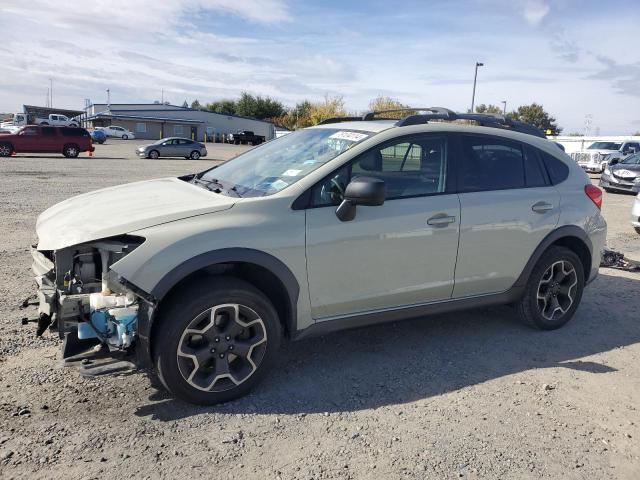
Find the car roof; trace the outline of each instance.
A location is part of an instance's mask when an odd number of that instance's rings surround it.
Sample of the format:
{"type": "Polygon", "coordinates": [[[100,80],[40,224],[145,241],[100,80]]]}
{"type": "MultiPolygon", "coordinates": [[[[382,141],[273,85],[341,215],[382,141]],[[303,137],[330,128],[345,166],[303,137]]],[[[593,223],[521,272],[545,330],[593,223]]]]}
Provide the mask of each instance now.
{"type": "Polygon", "coordinates": [[[398,120],[370,120],[366,121],[349,121],[319,125],[308,128],[317,129],[321,128],[328,129],[368,131],[377,134],[385,132],[392,136],[391,130],[396,131],[398,136],[405,132],[409,134],[427,132],[438,133],[449,132],[490,135],[502,137],[531,144],[553,153],[564,152],[548,139],[520,132],[507,128],[500,128],[475,125],[466,123],[443,121],[433,121],[421,124],[402,126],[397,126],[398,120]]]}

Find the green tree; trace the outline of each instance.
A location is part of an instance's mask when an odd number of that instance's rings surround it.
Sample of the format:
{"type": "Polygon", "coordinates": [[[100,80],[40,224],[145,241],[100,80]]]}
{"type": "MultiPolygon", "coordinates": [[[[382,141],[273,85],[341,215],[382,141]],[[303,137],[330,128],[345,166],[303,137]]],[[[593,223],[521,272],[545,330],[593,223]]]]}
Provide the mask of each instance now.
{"type": "Polygon", "coordinates": [[[539,128],[544,132],[551,130],[553,134],[558,135],[562,130],[562,128],[558,126],[554,117],[544,110],[543,106],[534,102],[530,105],[525,105],[518,107],[518,109],[509,113],[508,116],[515,120],[531,124],[539,128]]]}
{"type": "Polygon", "coordinates": [[[236,114],[239,115],[261,119],[267,119],[279,117],[285,114],[286,111],[282,103],[269,97],[255,96],[243,91],[240,98],[236,103],[236,114]]]}
{"type": "Polygon", "coordinates": [[[481,104],[475,107],[476,114],[477,113],[499,114],[503,114],[503,110],[499,107],[495,105],[489,104],[490,105],[481,104]]]}
{"type": "Polygon", "coordinates": [[[200,103],[197,98],[191,104],[191,108],[194,109],[198,109],[202,108],[200,103]]]}
{"type": "Polygon", "coordinates": [[[205,108],[210,111],[221,114],[232,115],[236,114],[236,102],[231,99],[224,99],[217,101],[205,104],[205,108]]]}
{"type": "Polygon", "coordinates": [[[189,106],[187,101],[185,100],[187,99],[185,99],[182,105],[182,108],[188,108],[189,106]]]}

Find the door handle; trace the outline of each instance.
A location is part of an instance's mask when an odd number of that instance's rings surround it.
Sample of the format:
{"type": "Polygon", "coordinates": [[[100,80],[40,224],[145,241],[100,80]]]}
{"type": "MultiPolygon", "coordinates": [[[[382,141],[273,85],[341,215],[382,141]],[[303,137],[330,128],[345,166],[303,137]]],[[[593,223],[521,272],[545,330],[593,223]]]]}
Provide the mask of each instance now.
{"type": "Polygon", "coordinates": [[[456,221],[456,216],[449,216],[445,214],[438,214],[433,216],[427,220],[427,224],[431,226],[439,227],[443,227],[456,221]]]}
{"type": "Polygon", "coordinates": [[[540,213],[540,214],[545,213],[554,209],[553,205],[547,202],[543,201],[540,201],[536,203],[531,207],[533,212],[540,213]]]}

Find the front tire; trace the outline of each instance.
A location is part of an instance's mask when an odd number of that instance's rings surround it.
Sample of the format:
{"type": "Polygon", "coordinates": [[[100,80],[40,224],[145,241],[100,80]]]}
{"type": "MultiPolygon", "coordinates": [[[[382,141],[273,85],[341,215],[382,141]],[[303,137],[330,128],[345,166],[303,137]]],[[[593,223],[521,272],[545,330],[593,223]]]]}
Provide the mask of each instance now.
{"type": "Polygon", "coordinates": [[[157,150],[153,150],[149,152],[148,157],[148,158],[152,159],[156,159],[159,158],[159,153],[157,150]]]}
{"type": "Polygon", "coordinates": [[[128,140],[129,137],[127,136],[129,135],[123,134],[122,136],[122,140],[128,140]]]}
{"type": "Polygon", "coordinates": [[[164,386],[174,395],[184,401],[200,405],[212,405],[238,398],[248,393],[264,376],[276,357],[281,339],[281,328],[277,313],[265,295],[247,282],[231,277],[203,279],[186,286],[167,300],[167,307],[160,312],[159,322],[156,328],[158,333],[153,342],[154,360],[158,375],[164,386]]]}
{"type": "Polygon", "coordinates": [[[80,150],[78,146],[73,144],[71,145],[65,145],[63,149],[63,155],[68,158],[75,158],[79,156],[80,150]]]}
{"type": "Polygon", "coordinates": [[[551,330],[559,328],[565,324],[573,317],[582,297],[585,281],[584,269],[580,258],[572,251],[564,247],[553,246],[546,250],[530,274],[523,296],[517,304],[518,313],[524,322],[533,327],[544,330],[551,330]]]}

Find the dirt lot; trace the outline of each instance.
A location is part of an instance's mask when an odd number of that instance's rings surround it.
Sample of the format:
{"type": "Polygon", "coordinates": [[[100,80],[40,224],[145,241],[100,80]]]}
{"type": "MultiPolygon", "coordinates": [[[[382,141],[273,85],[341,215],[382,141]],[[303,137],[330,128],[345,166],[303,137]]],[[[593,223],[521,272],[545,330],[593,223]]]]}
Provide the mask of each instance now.
{"type": "MultiPolygon", "coordinates": [[[[285,346],[276,370],[251,396],[222,406],[205,409],[183,404],[151,388],[142,373],[83,380],[75,370],[60,367],[57,338],[50,333],[37,340],[33,328],[18,325],[23,312],[15,305],[33,291],[28,247],[34,240],[34,219],[45,208],[69,196],[97,188],[139,179],[187,173],[213,164],[210,160],[137,160],[130,154],[138,141],[99,146],[96,157],[76,159],[20,157],[0,160],[0,213],[2,220],[0,283],[0,478],[188,478],[279,478],[283,479],[356,478],[567,478],[571,479],[640,478],[640,301],[640,275],[605,268],[586,293],[575,319],[559,331],[539,333],[517,323],[510,308],[494,308],[397,323],[342,333],[285,346]]],[[[640,261],[640,237],[628,225],[632,195],[605,195],[604,213],[609,223],[610,245],[640,261]]],[[[210,159],[234,156],[240,147],[211,148],[210,159]]]]}

